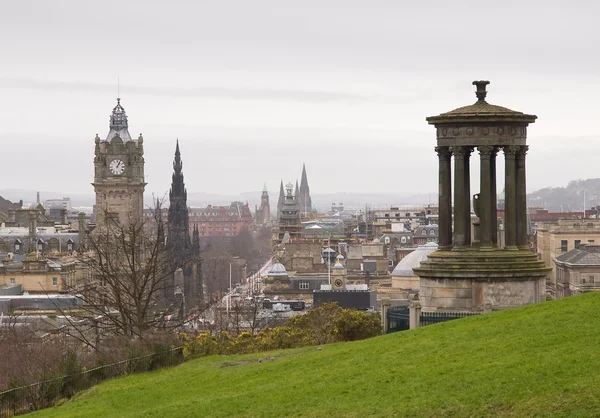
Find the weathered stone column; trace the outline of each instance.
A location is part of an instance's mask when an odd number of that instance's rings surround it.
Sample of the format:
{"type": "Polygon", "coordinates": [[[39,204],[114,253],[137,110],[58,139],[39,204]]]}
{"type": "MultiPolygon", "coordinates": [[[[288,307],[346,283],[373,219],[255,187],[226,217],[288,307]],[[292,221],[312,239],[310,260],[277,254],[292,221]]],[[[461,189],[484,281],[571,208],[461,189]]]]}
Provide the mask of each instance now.
{"type": "Polygon", "coordinates": [[[451,153],[449,147],[436,147],[435,149],[439,158],[439,212],[439,236],[438,241],[440,250],[447,250],[452,248],[452,205],[451,200],[452,196],[451,185],[451,153]]]}
{"type": "Polygon", "coordinates": [[[491,198],[491,207],[492,213],[491,218],[492,246],[497,247],[498,245],[498,234],[497,211],[497,192],[496,169],[496,158],[498,149],[494,146],[490,158],[491,187],[490,200],[491,198]]]}
{"type": "Polygon", "coordinates": [[[485,251],[486,250],[492,250],[492,209],[491,205],[492,201],[491,196],[492,187],[491,182],[491,155],[493,151],[493,146],[486,145],[484,146],[479,146],[478,150],[480,154],[480,224],[480,233],[479,237],[480,241],[480,249],[485,251]]]}
{"type": "Polygon", "coordinates": [[[525,162],[526,154],[528,150],[528,146],[521,146],[516,156],[516,237],[517,247],[520,249],[528,249],[528,233],[527,210],[526,179],[526,169],[525,162]]]}
{"type": "Polygon", "coordinates": [[[505,243],[506,241],[505,250],[517,250],[516,239],[516,158],[516,154],[519,152],[520,146],[504,146],[505,160],[505,243]]]}
{"type": "Polygon", "coordinates": [[[465,167],[464,172],[464,185],[465,195],[464,197],[465,201],[464,206],[465,228],[465,243],[466,247],[471,246],[472,241],[471,232],[471,204],[470,181],[470,155],[474,148],[468,147],[463,147],[467,150],[465,152],[464,163],[465,167]]]}
{"type": "Polygon", "coordinates": [[[465,147],[452,147],[452,153],[454,157],[454,218],[453,241],[453,249],[455,250],[464,249],[466,242],[465,228],[466,220],[464,215],[465,211],[465,203],[469,196],[465,192],[465,156],[467,148],[465,147]]]}
{"type": "Polygon", "coordinates": [[[420,317],[422,309],[421,304],[419,300],[414,300],[409,303],[409,329],[415,329],[420,327],[420,317]]]}
{"type": "Polygon", "coordinates": [[[383,297],[381,300],[381,318],[382,330],[382,334],[387,334],[388,329],[388,325],[387,314],[389,309],[391,305],[391,299],[388,297],[383,297]]]}

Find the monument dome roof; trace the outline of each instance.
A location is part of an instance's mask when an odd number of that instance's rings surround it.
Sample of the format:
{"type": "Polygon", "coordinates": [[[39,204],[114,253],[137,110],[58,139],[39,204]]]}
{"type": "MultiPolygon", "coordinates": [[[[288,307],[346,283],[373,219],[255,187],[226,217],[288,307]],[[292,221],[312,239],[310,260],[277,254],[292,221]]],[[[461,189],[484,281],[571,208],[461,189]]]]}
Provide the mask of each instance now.
{"type": "Polygon", "coordinates": [[[484,100],[487,94],[486,87],[489,81],[473,81],[473,85],[477,86],[476,94],[478,101],[474,104],[461,107],[439,115],[425,118],[431,124],[437,124],[463,122],[490,122],[495,120],[502,121],[507,121],[533,123],[538,116],[525,114],[522,112],[512,110],[501,106],[490,104],[484,100]]]}
{"type": "Polygon", "coordinates": [[[268,273],[268,276],[287,276],[288,274],[286,269],[284,265],[278,262],[272,265],[268,273]]]}
{"type": "Polygon", "coordinates": [[[438,244],[431,242],[418,247],[412,252],[406,256],[397,264],[392,273],[392,277],[409,277],[416,276],[412,269],[420,266],[421,262],[426,260],[428,255],[437,250],[438,244]]]}

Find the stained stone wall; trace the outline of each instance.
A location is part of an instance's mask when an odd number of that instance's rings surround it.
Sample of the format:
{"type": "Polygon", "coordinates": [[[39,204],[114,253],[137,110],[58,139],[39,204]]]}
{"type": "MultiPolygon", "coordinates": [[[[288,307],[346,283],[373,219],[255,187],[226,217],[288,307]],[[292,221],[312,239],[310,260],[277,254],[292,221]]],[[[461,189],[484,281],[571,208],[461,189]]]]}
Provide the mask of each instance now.
{"type": "Polygon", "coordinates": [[[474,279],[433,279],[421,278],[420,298],[423,306],[427,306],[429,310],[484,311],[504,309],[539,302],[545,300],[545,279],[536,279],[532,278],[526,281],[478,281],[474,279]]]}

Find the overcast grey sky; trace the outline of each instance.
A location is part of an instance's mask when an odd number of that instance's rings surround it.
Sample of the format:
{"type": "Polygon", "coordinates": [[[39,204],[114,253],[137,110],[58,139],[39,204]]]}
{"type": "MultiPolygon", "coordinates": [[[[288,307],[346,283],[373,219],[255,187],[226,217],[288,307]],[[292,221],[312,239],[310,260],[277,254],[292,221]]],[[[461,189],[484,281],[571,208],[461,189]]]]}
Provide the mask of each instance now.
{"type": "Polygon", "coordinates": [[[3,177],[0,187],[75,193],[92,193],[94,135],[107,136],[108,117],[116,101],[118,76],[132,136],[143,132],[146,155],[147,190],[161,194],[169,188],[176,137],[180,140],[187,190],[230,194],[262,188],[263,181],[275,195],[281,179],[295,182],[305,161],[312,192],[429,192],[437,190],[437,162],[434,129],[426,124],[425,118],[476,101],[471,80],[490,79],[488,102],[540,116],[529,131],[528,190],[566,184],[570,179],[600,177],[597,100],[600,96],[600,59],[598,55],[600,2],[584,1],[354,1],[350,0],[288,1],[30,1],[3,2],[0,17],[0,144],[3,177]]]}

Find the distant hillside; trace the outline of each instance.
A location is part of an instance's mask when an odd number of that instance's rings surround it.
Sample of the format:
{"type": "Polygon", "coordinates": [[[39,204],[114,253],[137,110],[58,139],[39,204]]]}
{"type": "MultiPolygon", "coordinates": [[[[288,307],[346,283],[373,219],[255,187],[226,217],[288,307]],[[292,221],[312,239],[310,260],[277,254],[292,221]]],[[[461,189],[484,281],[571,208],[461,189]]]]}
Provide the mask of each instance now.
{"type": "MultiPolygon", "coordinates": [[[[403,192],[393,193],[346,192],[330,193],[319,193],[313,192],[312,196],[313,206],[320,211],[326,211],[330,209],[332,203],[343,203],[346,208],[357,209],[364,208],[368,203],[372,208],[407,205],[426,205],[429,201],[436,205],[437,199],[437,194],[431,193],[416,194],[403,192]]],[[[253,211],[255,205],[260,205],[261,191],[242,192],[236,195],[232,195],[202,192],[188,191],[188,206],[204,207],[209,204],[216,205],[228,205],[234,201],[248,202],[253,211]]],[[[93,193],[85,194],[71,194],[67,191],[59,193],[48,191],[40,191],[41,200],[61,198],[65,196],[70,197],[73,207],[84,206],[90,207],[94,204],[95,198],[93,193]]],[[[13,201],[17,201],[21,199],[26,203],[35,202],[36,192],[31,190],[3,189],[0,194],[13,201]]],[[[269,193],[272,213],[276,208],[279,190],[270,190],[269,193]]],[[[145,202],[147,206],[151,205],[153,195],[146,193],[145,202]]]]}
{"type": "Polygon", "coordinates": [[[600,178],[577,180],[570,181],[566,187],[545,188],[534,192],[528,195],[528,206],[543,207],[551,211],[561,212],[564,211],[582,211],[584,203],[584,190],[585,192],[585,203],[586,209],[600,205],[600,178]]]}
{"type": "Polygon", "coordinates": [[[600,292],[591,292],[584,295],[456,320],[361,341],[241,356],[215,356],[187,362],[174,368],[120,378],[100,384],[57,407],[33,413],[31,417],[188,417],[192,416],[233,417],[495,417],[555,416],[568,417],[598,416],[600,410],[599,357],[600,336],[598,332],[600,292]]]}

